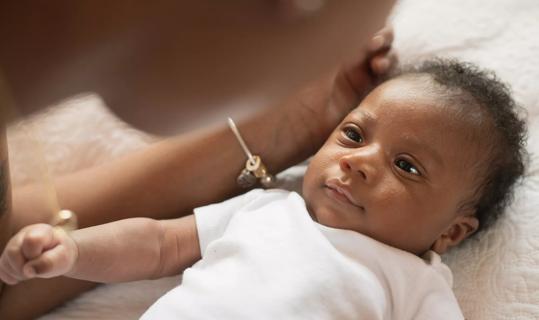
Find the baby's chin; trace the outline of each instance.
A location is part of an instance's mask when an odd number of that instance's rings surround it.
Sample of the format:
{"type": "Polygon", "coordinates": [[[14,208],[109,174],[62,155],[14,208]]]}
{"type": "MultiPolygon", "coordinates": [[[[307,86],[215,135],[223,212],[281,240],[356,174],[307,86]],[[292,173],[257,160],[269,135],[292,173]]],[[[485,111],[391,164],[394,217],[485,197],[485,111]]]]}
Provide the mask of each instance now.
{"type": "Polygon", "coordinates": [[[397,241],[386,235],[376,233],[369,229],[366,221],[362,220],[361,217],[354,217],[353,221],[346,219],[350,219],[350,215],[344,214],[338,210],[324,206],[318,206],[314,204],[307,204],[307,208],[310,215],[314,221],[324,226],[336,229],[349,230],[363,235],[384,244],[409,253],[420,256],[430,249],[428,246],[422,246],[420,250],[410,243],[405,243],[397,241]]]}
{"type": "Polygon", "coordinates": [[[337,209],[325,206],[307,205],[307,208],[312,219],[316,222],[322,225],[333,228],[339,229],[343,229],[355,231],[362,233],[358,229],[359,225],[359,221],[355,221],[351,224],[349,220],[349,214],[341,212],[343,209],[337,209]]]}

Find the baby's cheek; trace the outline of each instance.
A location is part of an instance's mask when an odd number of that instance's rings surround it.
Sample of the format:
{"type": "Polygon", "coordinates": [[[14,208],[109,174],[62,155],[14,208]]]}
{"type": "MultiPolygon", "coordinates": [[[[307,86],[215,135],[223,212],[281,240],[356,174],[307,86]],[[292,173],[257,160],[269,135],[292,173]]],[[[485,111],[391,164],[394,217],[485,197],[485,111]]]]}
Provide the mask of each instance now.
{"type": "Polygon", "coordinates": [[[368,212],[377,216],[377,220],[381,223],[398,226],[404,223],[416,223],[421,220],[425,209],[425,201],[419,196],[406,189],[403,185],[398,183],[389,182],[387,183],[382,183],[370,192],[364,201],[368,212]]]}
{"type": "Polygon", "coordinates": [[[378,184],[369,188],[369,195],[368,200],[381,208],[379,209],[389,210],[392,208],[408,207],[410,204],[414,204],[414,197],[411,191],[406,188],[403,183],[397,180],[391,172],[383,175],[378,184]]]}
{"type": "Polygon", "coordinates": [[[303,180],[302,187],[302,191],[303,197],[307,203],[311,195],[312,191],[312,187],[314,183],[315,176],[312,172],[310,165],[309,167],[305,173],[303,180]]]}
{"type": "Polygon", "coordinates": [[[325,181],[324,179],[326,178],[328,173],[328,169],[332,162],[325,161],[326,159],[319,157],[315,156],[311,161],[304,175],[303,182],[303,190],[304,196],[306,192],[307,192],[320,187],[324,185],[325,181]]]}

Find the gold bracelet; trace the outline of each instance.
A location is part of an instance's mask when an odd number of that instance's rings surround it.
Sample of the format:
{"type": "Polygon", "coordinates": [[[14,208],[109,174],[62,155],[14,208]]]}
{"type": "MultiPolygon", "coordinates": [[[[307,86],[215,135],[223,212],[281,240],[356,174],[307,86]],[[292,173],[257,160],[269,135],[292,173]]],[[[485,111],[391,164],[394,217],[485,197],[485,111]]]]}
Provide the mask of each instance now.
{"type": "Polygon", "coordinates": [[[257,182],[261,183],[263,187],[268,188],[272,187],[275,182],[275,177],[269,173],[260,156],[252,154],[248,148],[233,120],[229,116],[228,121],[229,126],[233,132],[241,146],[247,157],[245,167],[236,179],[239,186],[246,188],[253,187],[257,182]]]}

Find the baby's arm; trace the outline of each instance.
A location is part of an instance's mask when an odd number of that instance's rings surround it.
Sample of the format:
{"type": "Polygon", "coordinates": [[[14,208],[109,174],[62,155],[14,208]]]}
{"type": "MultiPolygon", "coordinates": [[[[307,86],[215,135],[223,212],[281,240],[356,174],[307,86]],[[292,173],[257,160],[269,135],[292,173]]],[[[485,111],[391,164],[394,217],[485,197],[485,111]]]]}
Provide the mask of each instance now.
{"type": "Polygon", "coordinates": [[[44,224],[31,225],[23,229],[10,240],[0,259],[0,279],[9,284],[37,277],[48,278],[62,275],[79,279],[101,282],[116,282],[155,278],[179,273],[201,258],[194,216],[190,215],[179,219],[159,221],[145,218],[128,219],[93,227],[77,230],[68,234],[61,230],[44,224]]]}

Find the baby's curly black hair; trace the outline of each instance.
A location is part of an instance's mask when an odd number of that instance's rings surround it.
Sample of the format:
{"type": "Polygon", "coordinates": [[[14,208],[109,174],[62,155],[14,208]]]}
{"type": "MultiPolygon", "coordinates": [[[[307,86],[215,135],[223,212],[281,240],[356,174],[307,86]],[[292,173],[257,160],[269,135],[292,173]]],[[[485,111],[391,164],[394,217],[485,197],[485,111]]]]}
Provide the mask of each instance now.
{"type": "MultiPolygon", "coordinates": [[[[471,108],[480,108],[483,114],[487,115],[494,129],[489,135],[490,141],[484,144],[490,148],[488,165],[482,180],[478,185],[475,198],[472,205],[479,223],[477,232],[485,230],[493,224],[500,216],[513,199],[513,190],[524,174],[528,155],[525,146],[527,131],[526,124],[518,115],[520,108],[513,99],[509,88],[497,78],[494,72],[482,70],[473,64],[450,59],[435,58],[416,65],[404,67],[392,74],[391,78],[412,75],[427,75],[431,77],[442,91],[444,96],[452,101],[461,101],[460,106],[465,114],[471,108]]],[[[483,125],[486,122],[477,122],[483,125]]]]}

